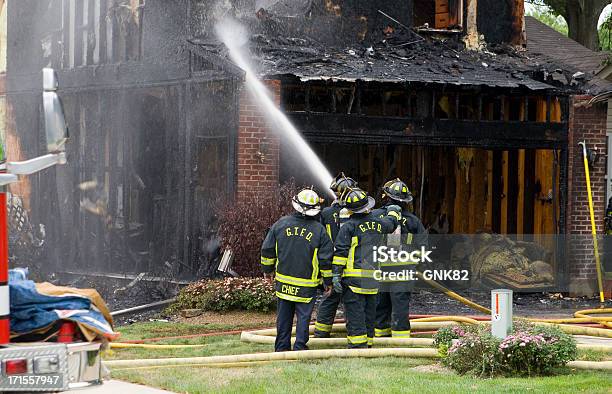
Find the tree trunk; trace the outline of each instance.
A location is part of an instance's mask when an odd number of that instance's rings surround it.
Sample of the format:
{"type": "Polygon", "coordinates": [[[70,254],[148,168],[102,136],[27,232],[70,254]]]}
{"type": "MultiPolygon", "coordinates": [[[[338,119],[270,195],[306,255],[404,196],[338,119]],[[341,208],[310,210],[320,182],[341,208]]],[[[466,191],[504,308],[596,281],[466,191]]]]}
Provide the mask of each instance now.
{"type": "Polygon", "coordinates": [[[564,16],[568,25],[568,34],[570,38],[591,49],[596,51],[600,50],[600,46],[597,26],[599,18],[605,6],[609,4],[611,0],[567,0],[567,4],[565,8],[564,16]]]}

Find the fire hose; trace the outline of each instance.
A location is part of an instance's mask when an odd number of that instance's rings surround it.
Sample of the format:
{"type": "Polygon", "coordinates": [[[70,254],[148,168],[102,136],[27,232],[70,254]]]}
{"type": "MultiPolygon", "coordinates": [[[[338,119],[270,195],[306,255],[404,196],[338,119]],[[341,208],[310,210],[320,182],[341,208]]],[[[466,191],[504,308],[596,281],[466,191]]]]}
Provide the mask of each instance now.
{"type": "MultiPolygon", "coordinates": [[[[325,349],[317,350],[246,354],[222,356],[195,357],[183,358],[140,359],[130,360],[116,360],[106,361],[105,365],[116,370],[124,370],[177,367],[233,367],[258,365],[265,362],[282,361],[292,361],[317,360],[335,358],[369,358],[392,357],[419,358],[427,358],[434,359],[440,357],[437,349],[431,348],[372,348],[368,349],[325,349]]],[[[591,369],[612,371],[612,361],[571,361],[567,365],[572,368],[583,369],[591,369]]]]}
{"type": "MultiPolygon", "coordinates": [[[[438,350],[433,347],[433,338],[390,338],[376,338],[374,342],[378,345],[397,347],[361,349],[326,349],[291,352],[262,353],[222,356],[128,360],[116,360],[106,361],[105,365],[116,370],[127,370],[157,368],[170,368],[182,366],[226,368],[231,367],[246,367],[266,364],[272,362],[290,362],[302,360],[313,360],[335,358],[364,358],[387,357],[428,358],[439,358],[438,350]],[[396,346],[418,346],[416,347],[398,347],[396,346]]],[[[579,323],[598,323],[611,328],[612,316],[594,317],[589,315],[612,313],[612,308],[576,311],[573,318],[559,319],[527,319],[537,324],[555,325],[567,334],[612,338],[612,330],[571,325],[579,323]]],[[[455,325],[459,323],[470,324],[486,324],[490,322],[463,316],[435,316],[411,319],[411,328],[422,330],[436,330],[442,327],[455,325]]],[[[275,342],[276,328],[248,332],[243,330],[240,341],[265,344],[270,344],[275,342]]],[[[567,364],[570,368],[594,370],[612,371],[612,361],[572,361],[567,364]]],[[[441,290],[450,297],[481,312],[490,313],[490,310],[449,290],[435,281],[428,281],[430,285],[441,290]]],[[[311,338],[308,346],[346,346],[346,338],[311,338]]],[[[110,347],[135,347],[153,349],[160,349],[170,345],[172,349],[196,347],[201,345],[172,345],[126,344],[114,343],[110,347]]],[[[612,353],[612,346],[589,344],[577,344],[578,349],[612,353]]],[[[332,332],[342,332],[346,330],[345,324],[334,324],[332,332]]],[[[314,332],[314,326],[310,326],[310,332],[314,332]]]]}

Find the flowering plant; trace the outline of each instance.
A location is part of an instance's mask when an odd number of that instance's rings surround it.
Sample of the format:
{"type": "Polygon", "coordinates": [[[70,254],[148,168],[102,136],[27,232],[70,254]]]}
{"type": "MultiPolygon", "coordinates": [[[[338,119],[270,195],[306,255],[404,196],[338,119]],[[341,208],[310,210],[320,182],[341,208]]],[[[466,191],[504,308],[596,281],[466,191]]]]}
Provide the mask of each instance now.
{"type": "Polygon", "coordinates": [[[552,373],[554,369],[564,365],[576,357],[576,344],[573,338],[555,327],[537,326],[527,326],[526,328],[515,332],[504,339],[499,346],[507,373],[514,375],[532,376],[537,375],[544,375],[552,373]]]}
{"type": "Polygon", "coordinates": [[[576,344],[572,337],[564,333],[558,328],[554,326],[543,326],[520,322],[517,326],[515,331],[501,341],[490,334],[487,327],[479,326],[458,326],[442,328],[434,337],[434,343],[438,346],[443,357],[443,363],[460,374],[472,373],[478,376],[492,376],[496,375],[517,376],[527,376],[544,375],[552,373],[554,369],[562,366],[575,358],[577,353],[576,344]]]}
{"type": "Polygon", "coordinates": [[[444,364],[462,375],[469,373],[478,376],[492,376],[500,373],[501,369],[500,358],[497,350],[499,346],[500,341],[491,335],[487,328],[482,326],[473,326],[465,327],[459,326],[450,330],[459,338],[448,348],[446,356],[443,360],[444,364]]]}

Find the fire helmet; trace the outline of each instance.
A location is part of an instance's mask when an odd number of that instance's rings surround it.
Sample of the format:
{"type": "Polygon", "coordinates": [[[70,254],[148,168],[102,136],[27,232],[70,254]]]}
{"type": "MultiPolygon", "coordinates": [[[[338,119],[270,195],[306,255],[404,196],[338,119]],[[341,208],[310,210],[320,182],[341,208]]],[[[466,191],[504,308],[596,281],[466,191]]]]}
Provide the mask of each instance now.
{"type": "Polygon", "coordinates": [[[365,212],[369,210],[374,207],[375,203],[374,198],[370,197],[365,191],[357,187],[347,187],[344,191],[340,198],[342,202],[342,206],[354,213],[360,213],[365,212]]]}
{"type": "Polygon", "coordinates": [[[398,178],[385,183],[383,187],[383,198],[387,196],[393,200],[400,202],[409,203],[413,201],[413,197],[406,184],[398,178]]]}
{"type": "Polygon", "coordinates": [[[353,178],[347,177],[342,171],[333,179],[330,185],[330,189],[335,192],[339,197],[347,187],[356,187],[357,183],[353,178]]]}
{"type": "Polygon", "coordinates": [[[298,212],[304,215],[313,217],[319,214],[321,210],[321,205],[323,200],[320,197],[312,188],[304,188],[292,198],[292,204],[294,209],[298,212]]]}

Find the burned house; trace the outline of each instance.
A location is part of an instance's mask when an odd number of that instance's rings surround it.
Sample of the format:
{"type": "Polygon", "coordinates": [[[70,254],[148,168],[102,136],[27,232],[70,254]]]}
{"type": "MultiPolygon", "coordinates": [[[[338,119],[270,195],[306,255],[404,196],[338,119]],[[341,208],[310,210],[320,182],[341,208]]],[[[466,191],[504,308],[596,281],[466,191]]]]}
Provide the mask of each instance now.
{"type": "MultiPolygon", "coordinates": [[[[361,186],[375,193],[385,180],[397,176],[408,181],[416,196],[415,210],[432,231],[455,234],[496,233],[534,240],[551,251],[553,269],[559,288],[588,293],[593,289],[595,270],[589,233],[584,171],[576,142],[584,140],[603,157],[606,151],[605,128],[607,105],[590,103],[591,96],[610,90],[610,83],[529,50],[522,3],[480,1],[456,1],[373,2],[367,6],[349,1],[314,2],[301,17],[285,7],[259,10],[249,26],[253,34],[249,45],[260,75],[267,83],[283,110],[321,157],[333,174],[341,170],[356,177],[361,186]]],[[[267,189],[271,184],[308,172],[294,160],[295,152],[273,133],[262,134],[247,97],[243,97],[238,138],[238,194],[267,189]],[[252,153],[272,149],[280,153],[261,164],[252,153]]],[[[603,224],[605,166],[594,166],[593,187],[599,224],[603,224]]],[[[205,36],[193,41],[210,53],[222,55],[224,49],[205,36]]],[[[304,183],[315,183],[314,177],[297,176],[304,183]]]]}
{"type": "MultiPolygon", "coordinates": [[[[191,276],[206,273],[210,251],[214,249],[214,202],[221,198],[246,198],[255,191],[265,192],[291,177],[308,184],[314,182],[280,134],[272,129],[244,86],[243,75],[214,33],[214,24],[230,14],[250,29],[249,47],[259,74],[280,107],[333,172],[343,171],[355,177],[364,188],[374,193],[386,179],[397,176],[408,182],[416,197],[415,210],[432,230],[453,234],[496,233],[534,236],[556,256],[552,263],[559,287],[565,287],[571,277],[575,291],[592,289],[594,270],[588,243],[568,258],[565,246],[548,236],[558,234],[588,234],[585,192],[576,142],[585,139],[605,157],[605,141],[589,127],[607,115],[602,104],[587,105],[591,96],[605,92],[608,86],[591,76],[577,76],[572,67],[554,66],[530,54],[522,1],[468,0],[359,1],[355,0],[242,1],[32,0],[9,3],[9,59],[7,81],[11,124],[7,131],[18,139],[23,157],[38,154],[37,71],[47,64],[59,69],[72,135],[69,166],[34,178],[28,199],[34,221],[47,224],[49,241],[64,245],[48,255],[49,264],[69,270],[124,272],[153,271],[165,265],[191,276]]],[[[604,167],[595,167],[593,179],[598,220],[602,219],[604,207],[604,167]]]]}

